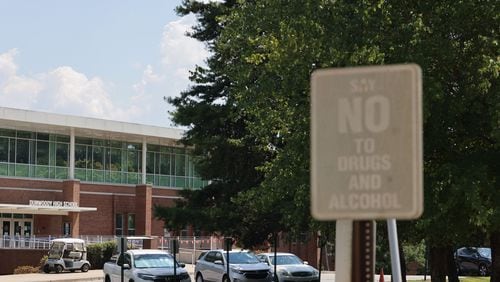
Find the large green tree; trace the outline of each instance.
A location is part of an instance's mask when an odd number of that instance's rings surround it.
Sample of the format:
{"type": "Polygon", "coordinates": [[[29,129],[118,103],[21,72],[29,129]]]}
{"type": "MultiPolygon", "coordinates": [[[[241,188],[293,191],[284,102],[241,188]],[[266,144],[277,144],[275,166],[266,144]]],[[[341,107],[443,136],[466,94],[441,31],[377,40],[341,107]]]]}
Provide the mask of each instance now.
{"type": "MultiPolygon", "coordinates": [[[[338,1],[316,0],[310,1],[262,0],[201,4],[187,0],[179,11],[197,13],[201,25],[193,35],[208,43],[213,54],[206,69],[197,68],[192,76],[194,87],[172,102],[177,108],[173,120],[189,127],[186,139],[199,150],[203,175],[226,188],[220,188],[226,204],[217,203],[217,211],[226,211],[246,226],[247,231],[264,229],[263,233],[281,230],[294,231],[321,227],[309,217],[309,76],[317,68],[414,62],[422,67],[424,80],[424,110],[425,214],[413,226],[416,241],[425,238],[435,256],[432,261],[433,281],[444,281],[446,274],[456,280],[451,253],[455,245],[469,243],[475,233],[489,234],[493,250],[495,270],[492,281],[499,278],[500,261],[498,257],[500,197],[498,185],[500,98],[498,89],[499,61],[498,47],[499,1],[449,0],[407,2],[395,1],[338,1]],[[237,125],[237,133],[221,134],[217,131],[221,124],[237,125]],[[237,165],[245,161],[245,167],[236,171],[233,167],[225,167],[221,160],[230,160],[237,165]],[[247,150],[248,155],[235,153],[232,146],[247,150]],[[217,88],[216,78],[226,82],[224,88],[217,88]],[[244,185],[232,185],[241,178],[247,180],[244,185]],[[220,177],[227,172],[235,172],[227,178],[220,177]],[[215,35],[211,37],[198,36],[205,33],[215,35]]],[[[201,209],[210,201],[203,198],[207,192],[190,192],[181,208],[204,202],[190,207],[201,209]]],[[[217,185],[205,189],[217,195],[217,185]]],[[[204,212],[211,218],[220,214],[204,212]]]]}

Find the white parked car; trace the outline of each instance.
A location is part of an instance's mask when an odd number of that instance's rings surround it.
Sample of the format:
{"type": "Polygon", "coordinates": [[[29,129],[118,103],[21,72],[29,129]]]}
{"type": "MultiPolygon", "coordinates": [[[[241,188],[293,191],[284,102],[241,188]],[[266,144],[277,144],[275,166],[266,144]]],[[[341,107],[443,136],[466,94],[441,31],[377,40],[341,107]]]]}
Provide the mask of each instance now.
{"type": "Polygon", "coordinates": [[[185,264],[179,264],[175,265],[175,278],[174,275],[174,261],[173,256],[165,251],[149,249],[145,249],[143,250],[129,250],[119,255],[116,261],[111,261],[104,264],[103,270],[105,278],[105,282],[110,282],[121,281],[121,272],[123,266],[123,271],[124,281],[130,282],[163,281],[165,282],[170,281],[191,282],[190,276],[184,268],[185,264]]]}
{"type": "Polygon", "coordinates": [[[295,255],[291,253],[278,252],[276,255],[277,259],[275,259],[274,253],[263,253],[256,255],[262,262],[266,262],[270,267],[272,272],[274,273],[274,265],[276,264],[277,271],[279,282],[303,282],[308,281],[315,282],[319,282],[319,271],[305,262],[295,255]]]}
{"type": "Polygon", "coordinates": [[[211,250],[201,255],[195,266],[195,272],[196,282],[202,282],[206,281],[217,282],[234,282],[238,281],[243,282],[272,282],[272,275],[269,267],[266,263],[260,262],[258,258],[253,254],[247,251],[229,251],[229,275],[227,272],[227,264],[228,260],[226,251],[222,250],[211,250]]]}

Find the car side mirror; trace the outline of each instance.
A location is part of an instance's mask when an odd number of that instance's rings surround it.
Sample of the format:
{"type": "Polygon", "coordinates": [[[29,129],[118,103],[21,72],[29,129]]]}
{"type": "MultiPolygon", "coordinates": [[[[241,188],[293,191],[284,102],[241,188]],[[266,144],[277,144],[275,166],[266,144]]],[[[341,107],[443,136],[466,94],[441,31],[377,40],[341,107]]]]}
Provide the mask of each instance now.
{"type": "Polygon", "coordinates": [[[223,261],[221,260],[216,260],[215,259],[214,264],[220,265],[224,265],[223,261]]]}
{"type": "Polygon", "coordinates": [[[123,266],[123,269],[129,269],[132,267],[128,264],[123,264],[122,268],[123,266]]]}
{"type": "Polygon", "coordinates": [[[185,268],[186,264],[184,263],[178,263],[181,268],[185,268]]]}

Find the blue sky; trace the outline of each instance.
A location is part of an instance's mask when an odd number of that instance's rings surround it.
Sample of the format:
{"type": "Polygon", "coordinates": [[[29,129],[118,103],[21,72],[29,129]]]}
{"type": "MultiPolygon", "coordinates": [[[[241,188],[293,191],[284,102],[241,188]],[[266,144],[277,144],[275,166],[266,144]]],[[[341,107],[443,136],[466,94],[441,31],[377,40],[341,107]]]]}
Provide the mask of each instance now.
{"type": "Polygon", "coordinates": [[[151,0],[145,1],[101,0],[0,0],[0,106],[117,120],[168,127],[172,126],[168,113],[172,108],[162,98],[176,96],[189,85],[188,72],[197,64],[203,64],[208,53],[203,44],[183,35],[195,22],[194,16],[178,17],[173,10],[182,0],[151,0]]]}

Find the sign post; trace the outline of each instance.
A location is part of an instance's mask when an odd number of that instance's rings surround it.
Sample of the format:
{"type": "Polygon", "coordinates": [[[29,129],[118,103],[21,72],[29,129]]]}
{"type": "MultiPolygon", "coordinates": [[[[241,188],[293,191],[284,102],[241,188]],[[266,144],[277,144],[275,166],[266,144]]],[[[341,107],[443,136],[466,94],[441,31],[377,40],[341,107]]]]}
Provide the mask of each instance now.
{"type": "MultiPolygon", "coordinates": [[[[422,84],[420,67],[414,64],[325,69],[316,70],[311,77],[311,213],[316,220],[353,220],[362,222],[378,219],[417,219],[423,211],[422,156],[422,84]]],[[[368,228],[359,232],[368,232],[368,228]]]]}

